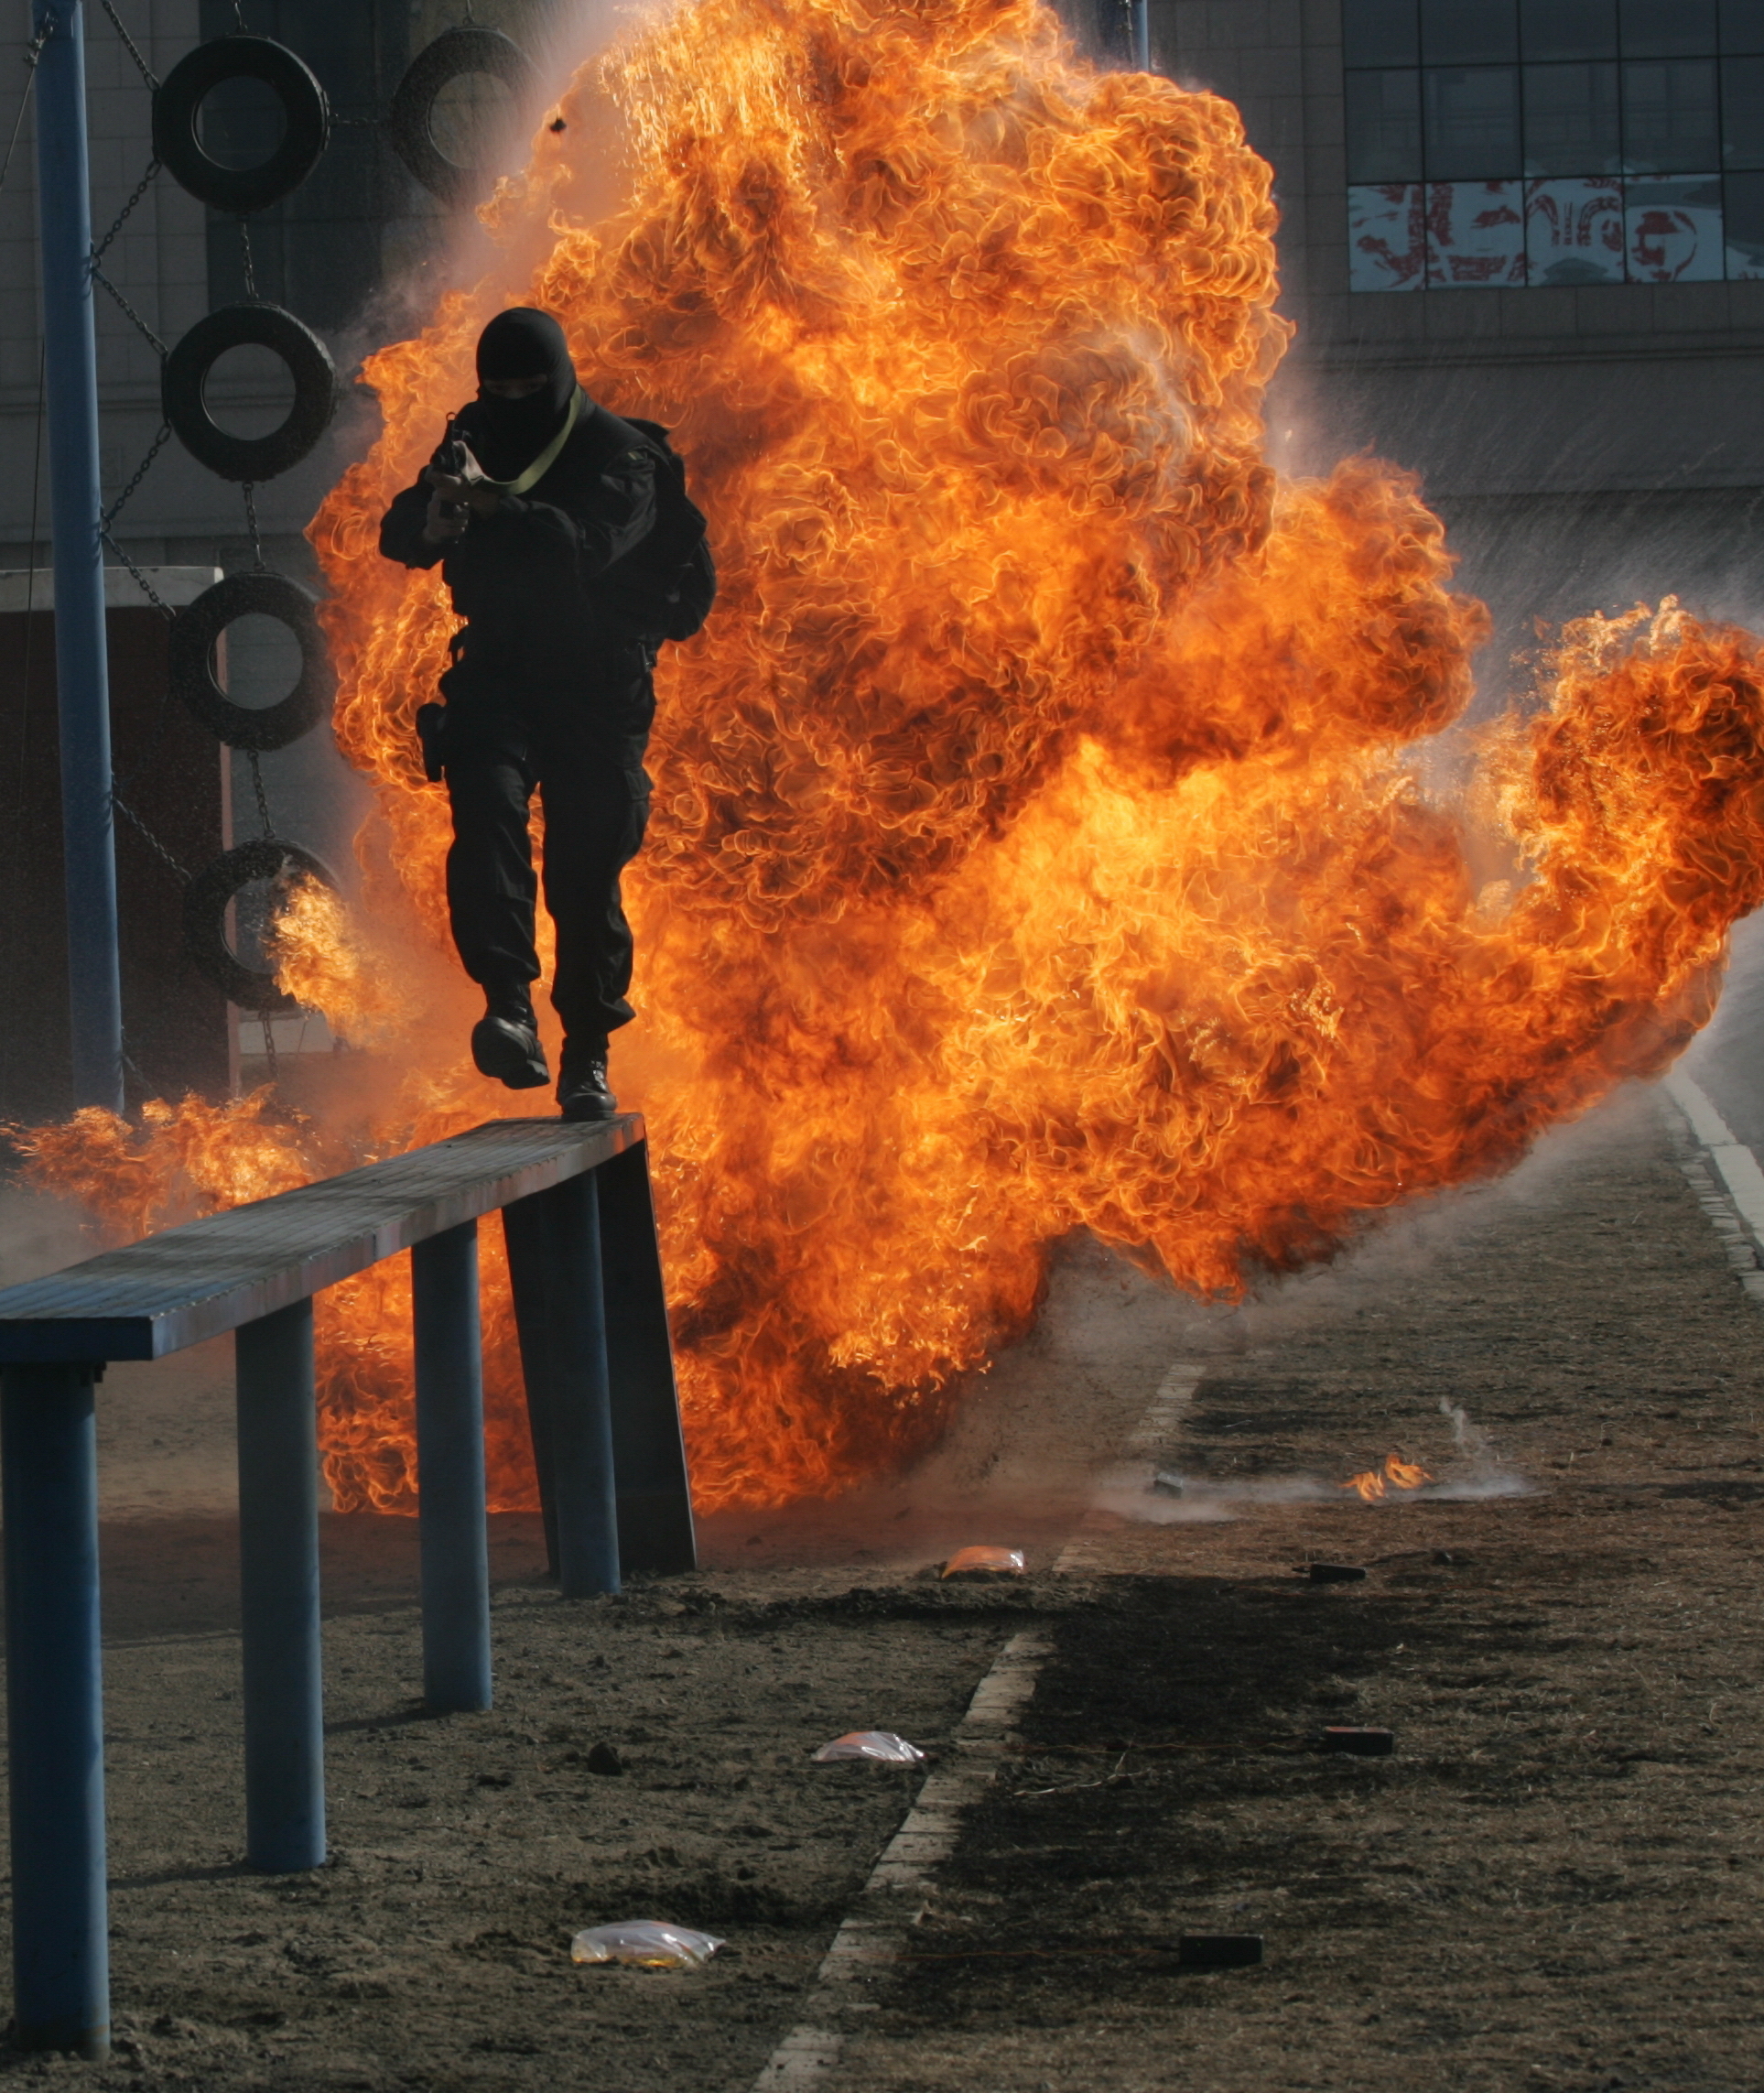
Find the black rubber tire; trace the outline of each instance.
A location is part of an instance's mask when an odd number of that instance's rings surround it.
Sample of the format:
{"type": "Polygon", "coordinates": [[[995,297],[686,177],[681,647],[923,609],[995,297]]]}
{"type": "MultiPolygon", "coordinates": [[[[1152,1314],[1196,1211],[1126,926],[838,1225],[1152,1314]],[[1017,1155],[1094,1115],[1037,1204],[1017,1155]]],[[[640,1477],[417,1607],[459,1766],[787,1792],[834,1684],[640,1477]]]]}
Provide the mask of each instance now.
{"type": "Polygon", "coordinates": [[[299,186],[312,170],[327,145],[331,116],[323,88],[298,54],[267,38],[230,34],[200,45],[180,60],[152,95],[153,153],[180,186],[213,209],[243,216],[273,204],[299,186]],[[268,159],[253,168],[230,168],[211,158],[200,144],[196,125],[203,99],[219,84],[237,78],[252,78],[265,83],[280,101],[285,124],[282,141],[268,159]]]}
{"type": "Polygon", "coordinates": [[[388,139],[405,166],[419,183],[446,202],[462,206],[477,201],[491,181],[485,170],[460,167],[447,158],[435,145],[430,126],[434,105],[442,90],[456,79],[476,71],[504,81],[519,100],[530,95],[538,75],[524,50],[499,30],[474,26],[449,27],[414,58],[395,92],[386,123],[388,139]]]}
{"type": "Polygon", "coordinates": [[[233,574],[211,587],[176,613],[168,636],[169,689],[220,741],[233,748],[261,752],[283,748],[309,732],[325,714],[335,693],[335,676],[316,615],[316,599],[289,578],[265,570],[233,574]],[[301,670],[293,689],[274,705],[255,709],[237,704],[222,690],[213,673],[212,650],[222,631],[238,618],[254,613],[274,618],[292,633],[300,648],[301,670]]]}
{"type": "Polygon", "coordinates": [[[226,906],[242,889],[257,882],[275,879],[293,868],[334,889],[336,884],[329,871],[315,856],[298,846],[269,838],[237,846],[214,861],[186,888],[183,907],[184,950],[200,973],[238,1008],[262,1014],[286,1014],[298,1008],[294,999],[276,987],[272,974],[243,965],[227,944],[225,923],[226,906]]]}
{"type": "Polygon", "coordinates": [[[189,453],[218,476],[235,482],[265,482],[303,461],[319,441],[334,413],[337,397],[336,370],[324,342],[297,317],[275,305],[251,302],[222,307],[196,322],[169,352],[162,370],[163,417],[189,453]],[[238,437],[221,428],[211,417],[204,396],[206,378],[222,353],[244,344],[265,347],[282,360],[294,378],[295,398],[287,418],[280,427],[261,438],[238,437]]]}

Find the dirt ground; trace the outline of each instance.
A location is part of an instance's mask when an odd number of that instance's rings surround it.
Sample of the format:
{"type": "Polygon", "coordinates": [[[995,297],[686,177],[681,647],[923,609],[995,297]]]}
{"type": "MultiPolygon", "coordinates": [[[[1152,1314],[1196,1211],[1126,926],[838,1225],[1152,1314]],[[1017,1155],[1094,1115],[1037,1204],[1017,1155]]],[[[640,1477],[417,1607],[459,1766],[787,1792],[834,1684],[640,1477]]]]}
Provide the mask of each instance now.
{"type": "Polygon", "coordinates": [[[1759,2093],[1764,1955],[1758,1552],[1764,1476],[1764,1337],[1650,1098],[1638,1092],[1546,1147],[1510,1180],[1404,1218],[1352,1256],[1232,1313],[1177,1302],[1088,1249],[1067,1260],[1041,1331],[976,1392],[946,1448],[920,1472],[828,1507],[707,1523],[705,1571],[595,1603],[562,1603],[543,1584],[530,1521],[496,1522],[498,1708],[484,1716],[428,1719],[416,1702],[415,1533],[408,1521],[326,1520],[330,1865],[281,1880],[243,1872],[233,1559],[215,1422],[179,1439],[180,1398],[149,1392],[107,1426],[106,1572],[117,2057],[108,2067],[0,2054],[0,2077],[200,2088],[594,2088],[597,2093],[747,2093],[778,2042],[812,2012],[816,1965],[917,1786],[893,1770],[811,1767],[813,1746],[847,1727],[896,1728],[936,1752],[1009,1635],[1033,1621],[1055,1643],[1021,1744],[943,1869],[908,1963],[851,1990],[833,2085],[1014,2093],[1177,2087],[1215,2093],[1359,2088],[1759,2093]],[[1096,1570],[1058,1577],[1051,1562],[1174,1361],[1205,1372],[1163,1457],[1185,1494],[1153,1498],[1137,1474],[1106,1495],[1096,1570]],[[640,1914],[709,1926],[732,1947],[692,1977],[577,1968],[567,1958],[576,1927],[640,1914]],[[1529,1484],[1525,1493],[1386,1501],[1310,1494],[1395,1451],[1463,1487],[1529,1484]],[[969,1539],[1027,1545],[1034,1575],[1002,1586],[939,1586],[926,1565],[969,1539]],[[1262,1967],[1200,1974],[1177,1965],[1179,1934],[1260,1932],[1262,1967]],[[1349,1759],[1305,1748],[1326,1721],[1391,1727],[1392,1757],[1349,1759]],[[1367,1565],[1364,1582],[1314,1586],[1293,1571],[1314,1556],[1367,1565]],[[599,1742],[624,1757],[622,1775],[589,1770],[599,1742]],[[1443,1400],[1489,1441],[1459,1443],[1443,1400]]]}

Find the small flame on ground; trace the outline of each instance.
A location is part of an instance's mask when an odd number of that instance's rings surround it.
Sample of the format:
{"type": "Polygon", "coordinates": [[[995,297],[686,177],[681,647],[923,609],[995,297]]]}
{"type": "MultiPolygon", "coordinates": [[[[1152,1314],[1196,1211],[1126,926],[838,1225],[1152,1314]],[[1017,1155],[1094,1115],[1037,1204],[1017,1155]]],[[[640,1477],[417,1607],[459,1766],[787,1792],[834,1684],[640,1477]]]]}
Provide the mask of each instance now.
{"type": "Polygon", "coordinates": [[[1388,1455],[1381,1468],[1360,1472],[1338,1486],[1341,1490],[1355,1491],[1366,1502],[1372,1502],[1385,1498],[1391,1487],[1402,1491],[1412,1491],[1434,1480],[1432,1474],[1420,1465],[1403,1461],[1395,1454],[1388,1455]]]}

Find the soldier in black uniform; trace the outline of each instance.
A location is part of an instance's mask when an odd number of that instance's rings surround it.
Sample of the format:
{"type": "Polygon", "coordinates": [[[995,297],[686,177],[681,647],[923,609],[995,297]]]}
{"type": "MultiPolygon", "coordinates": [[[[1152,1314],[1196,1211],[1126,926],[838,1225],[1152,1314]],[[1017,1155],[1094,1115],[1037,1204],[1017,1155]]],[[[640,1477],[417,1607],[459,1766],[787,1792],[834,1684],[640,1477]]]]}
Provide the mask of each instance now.
{"type": "Polygon", "coordinates": [[[485,992],[487,1007],[471,1037],[476,1068],[516,1090],[550,1081],[529,994],[540,970],[533,938],[536,885],[528,840],[528,803],[536,787],[544,811],[544,896],[556,928],[557,963],[551,995],[566,1034],[557,1095],[566,1120],[605,1119],[617,1109],[607,1079],[608,1035],[631,1020],[632,934],[621,904],[620,873],[639,849],[647,818],[651,783],[642,765],[654,711],[655,639],[621,618],[618,578],[608,573],[655,528],[659,452],[645,436],[582,393],[558,322],[536,309],[509,309],[485,327],[477,347],[478,398],[460,411],[422,479],[395,498],[380,529],[383,554],[409,567],[441,566],[456,608],[467,622],[441,685],[448,702],[429,745],[446,775],[454,826],[446,882],[453,938],[467,972],[485,992]]]}

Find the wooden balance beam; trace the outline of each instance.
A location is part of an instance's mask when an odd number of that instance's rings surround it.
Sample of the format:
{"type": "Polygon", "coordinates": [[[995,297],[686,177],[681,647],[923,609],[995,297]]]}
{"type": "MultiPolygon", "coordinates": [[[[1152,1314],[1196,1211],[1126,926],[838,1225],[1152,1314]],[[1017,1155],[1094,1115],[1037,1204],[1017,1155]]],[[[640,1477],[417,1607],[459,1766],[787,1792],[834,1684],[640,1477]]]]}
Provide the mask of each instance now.
{"type": "Polygon", "coordinates": [[[268,1872],[309,1870],[326,1860],[312,1295],[404,1249],[412,1250],[425,1699],[438,1710],[485,1709],[492,1702],[477,1218],[502,1210],[550,1562],[566,1597],[618,1590],[622,1571],[685,1571],[696,1566],[693,1523],[641,1117],[594,1123],[500,1120],[419,1150],[173,1229],[0,1294],[0,1484],[4,1501],[16,2037],[25,2044],[107,2054],[109,2020],[94,1390],[109,1361],[156,1359],[227,1331],[235,1331],[247,1862],[268,1872]]]}

